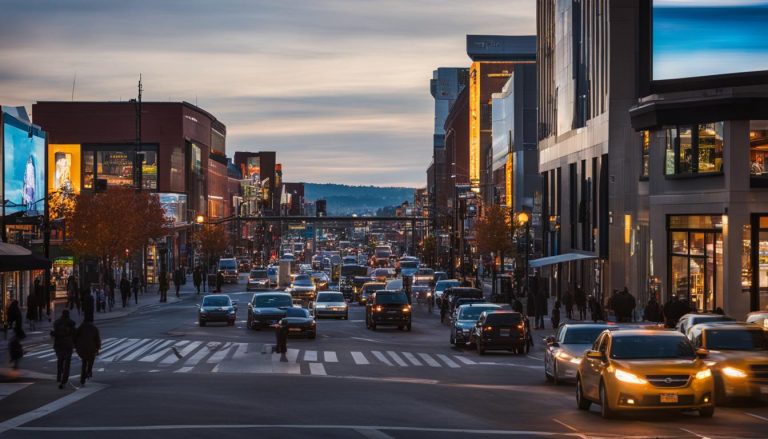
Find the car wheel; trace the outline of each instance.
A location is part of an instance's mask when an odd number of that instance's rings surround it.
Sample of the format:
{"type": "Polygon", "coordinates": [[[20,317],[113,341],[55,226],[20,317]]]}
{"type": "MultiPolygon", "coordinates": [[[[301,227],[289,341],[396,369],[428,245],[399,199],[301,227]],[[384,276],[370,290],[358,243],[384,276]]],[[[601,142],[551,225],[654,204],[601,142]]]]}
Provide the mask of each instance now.
{"type": "Polygon", "coordinates": [[[484,355],[485,353],[485,347],[483,347],[481,342],[480,341],[476,341],[476,348],[479,355],[484,355]]]}
{"type": "Polygon", "coordinates": [[[401,332],[404,328],[404,326],[400,325],[399,327],[398,325],[398,330],[401,330],[401,332]]]}
{"type": "Polygon", "coordinates": [[[204,327],[206,326],[206,322],[202,320],[199,320],[199,325],[200,327],[204,327]]]}
{"type": "Polygon", "coordinates": [[[561,383],[558,377],[557,366],[557,360],[555,359],[552,365],[552,380],[553,384],[557,385],[561,383]]]}
{"type": "Polygon", "coordinates": [[[580,378],[577,378],[576,393],[576,398],[577,406],[579,410],[585,410],[583,411],[589,410],[590,406],[591,406],[592,402],[587,399],[586,398],[583,393],[582,383],[580,378]]]}
{"type": "Polygon", "coordinates": [[[700,417],[709,418],[713,417],[715,410],[715,405],[708,407],[700,409],[699,412],[700,417]]]}
{"type": "Polygon", "coordinates": [[[348,320],[349,318],[348,313],[346,313],[343,319],[344,320],[348,320]]]}
{"type": "Polygon", "coordinates": [[[233,320],[234,321],[229,321],[228,324],[228,326],[235,326],[235,321],[233,320]]]}
{"type": "Polygon", "coordinates": [[[601,416],[605,419],[611,419],[615,417],[615,414],[613,410],[610,406],[610,401],[608,400],[607,393],[605,386],[601,381],[599,390],[601,410],[601,416]]]}
{"type": "Polygon", "coordinates": [[[546,381],[551,382],[553,382],[553,375],[551,374],[547,371],[548,361],[546,356],[545,355],[544,364],[544,369],[545,377],[546,381]]]}

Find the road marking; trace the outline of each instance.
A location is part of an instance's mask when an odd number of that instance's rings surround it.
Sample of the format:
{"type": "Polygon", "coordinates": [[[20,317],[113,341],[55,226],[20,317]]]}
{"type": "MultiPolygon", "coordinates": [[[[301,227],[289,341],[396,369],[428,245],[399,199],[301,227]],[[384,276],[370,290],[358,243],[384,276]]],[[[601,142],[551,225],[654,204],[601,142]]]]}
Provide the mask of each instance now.
{"type": "Polygon", "coordinates": [[[543,358],[538,357],[531,355],[527,355],[528,358],[534,359],[539,361],[543,361],[543,358]]]}
{"type": "Polygon", "coordinates": [[[747,415],[764,421],[768,421],[768,418],[755,414],[747,412],[744,413],[747,415]]]}
{"type": "Polygon", "coordinates": [[[152,343],[152,339],[143,339],[137,343],[125,349],[115,353],[110,357],[103,358],[103,361],[118,361],[123,356],[135,350],[140,349],[148,344],[152,343]]]}
{"type": "Polygon", "coordinates": [[[324,361],[326,362],[333,363],[337,363],[338,361],[337,355],[335,351],[325,351],[324,354],[324,361]]]}
{"type": "Polygon", "coordinates": [[[316,362],[317,360],[317,351],[311,350],[306,350],[304,354],[304,361],[309,362],[316,362]]]}
{"type": "Polygon", "coordinates": [[[386,343],[386,342],[379,340],[372,339],[368,338],[355,337],[351,337],[351,339],[355,339],[358,340],[371,342],[378,343],[386,343]]]}
{"type": "Polygon", "coordinates": [[[131,361],[135,359],[141,355],[157,346],[163,342],[162,340],[156,340],[151,342],[143,347],[136,350],[128,356],[121,358],[121,361],[131,361]]]}
{"type": "Polygon", "coordinates": [[[248,350],[248,343],[234,343],[238,346],[235,352],[232,357],[232,359],[240,359],[244,358],[246,353],[248,350]]]}
{"type": "Polygon", "coordinates": [[[369,362],[362,352],[353,351],[351,354],[355,363],[358,365],[367,365],[371,364],[369,362]]]}
{"type": "Polygon", "coordinates": [[[403,352],[402,354],[409,362],[415,366],[423,366],[423,365],[414,355],[409,352],[403,352]]]}
{"type": "MultiPolygon", "coordinates": [[[[281,354],[276,354],[272,356],[272,362],[271,364],[273,373],[290,374],[301,374],[301,365],[295,362],[295,357],[294,361],[290,361],[284,362],[280,361],[281,354]]],[[[298,355],[298,349],[297,352],[298,355]]]]}
{"type": "Polygon", "coordinates": [[[206,362],[210,364],[217,363],[223,360],[232,348],[232,342],[227,342],[215,352],[211,356],[206,362]]]}
{"type": "Polygon", "coordinates": [[[173,372],[176,373],[187,373],[194,369],[194,367],[189,366],[185,366],[173,372]]]}
{"type": "Polygon", "coordinates": [[[441,359],[444,363],[448,365],[449,368],[459,368],[460,366],[455,362],[450,359],[447,355],[441,354],[436,354],[437,357],[441,359]]]}
{"type": "Polygon", "coordinates": [[[318,375],[323,376],[327,375],[327,374],[324,367],[322,363],[309,363],[310,373],[312,375],[318,375]]]}
{"type": "Polygon", "coordinates": [[[552,418],[552,420],[561,425],[572,431],[577,432],[579,431],[575,428],[567,424],[566,423],[554,418],[552,418]]]}
{"type": "Polygon", "coordinates": [[[473,365],[477,364],[477,363],[470,359],[466,357],[462,356],[454,355],[454,358],[467,365],[473,365]]]}
{"type": "Polygon", "coordinates": [[[106,387],[106,386],[96,383],[90,383],[88,387],[82,388],[50,403],[31,411],[15,417],[0,423],[0,433],[4,432],[43,417],[79,401],[106,387]]]}
{"type": "Polygon", "coordinates": [[[297,361],[298,355],[300,351],[297,349],[288,348],[286,354],[287,361],[293,363],[297,361]]]}
{"type": "Polygon", "coordinates": [[[161,360],[160,364],[171,364],[175,363],[202,344],[202,342],[198,341],[196,342],[192,342],[186,345],[178,355],[178,357],[176,353],[171,353],[161,360]]]}
{"type": "Polygon", "coordinates": [[[198,364],[202,359],[209,355],[217,349],[221,344],[220,342],[209,342],[201,348],[191,357],[185,362],[185,366],[194,366],[198,364]]]}
{"type": "Polygon", "coordinates": [[[111,361],[114,355],[125,351],[129,349],[133,346],[142,341],[142,339],[129,339],[125,342],[117,345],[107,350],[101,354],[100,359],[102,361],[111,361]]]}
{"type": "Polygon", "coordinates": [[[679,429],[681,430],[688,433],[693,435],[701,439],[712,439],[707,436],[704,436],[690,430],[682,428],[679,429]]]}
{"type": "Polygon", "coordinates": [[[1,400],[14,393],[23,389],[28,386],[32,384],[30,381],[26,383],[0,383],[0,400],[1,400]]]}
{"type": "Polygon", "coordinates": [[[387,351],[387,354],[401,367],[407,367],[408,365],[405,361],[400,358],[396,352],[392,351],[387,351]]]}
{"type": "Polygon", "coordinates": [[[42,350],[38,352],[27,355],[28,357],[32,357],[45,358],[51,355],[54,355],[55,353],[52,347],[49,347],[49,348],[42,350]]]}
{"type": "MultiPolygon", "coordinates": [[[[171,350],[167,346],[175,342],[173,340],[167,340],[160,345],[151,353],[139,359],[139,361],[144,362],[153,362],[157,360],[168,353],[171,350]]],[[[189,342],[186,341],[181,341],[185,344],[189,342]]]]}
{"type": "Polygon", "coordinates": [[[419,356],[431,367],[442,367],[440,364],[427,354],[422,353],[418,353],[419,356]]]}
{"type": "Polygon", "coordinates": [[[371,353],[381,362],[387,365],[388,366],[392,366],[392,364],[381,352],[377,351],[372,351],[371,353]]]}

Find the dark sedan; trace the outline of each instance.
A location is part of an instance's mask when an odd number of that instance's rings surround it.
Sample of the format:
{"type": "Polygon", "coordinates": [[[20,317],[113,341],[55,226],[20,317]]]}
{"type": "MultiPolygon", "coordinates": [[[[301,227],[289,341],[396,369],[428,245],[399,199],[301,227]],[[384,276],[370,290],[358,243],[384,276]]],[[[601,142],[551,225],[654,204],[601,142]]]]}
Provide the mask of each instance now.
{"type": "Polygon", "coordinates": [[[280,326],[287,327],[289,336],[306,336],[310,339],[315,339],[317,334],[316,329],[316,323],[314,318],[310,314],[308,310],[303,308],[287,308],[285,311],[285,317],[280,322],[280,326]]]}
{"type": "Polygon", "coordinates": [[[508,350],[517,353],[526,353],[527,343],[527,337],[526,326],[520,313],[509,311],[484,311],[475,326],[469,343],[474,343],[480,356],[488,350],[508,350]]]}
{"type": "Polygon", "coordinates": [[[271,326],[277,324],[285,315],[287,309],[293,307],[293,301],[291,295],[287,293],[277,292],[271,292],[267,293],[255,293],[248,305],[247,327],[253,329],[259,329],[271,326]]]}
{"type": "Polygon", "coordinates": [[[501,309],[501,306],[489,303],[480,303],[478,304],[468,304],[459,306],[451,323],[453,323],[450,336],[450,343],[454,345],[469,344],[470,335],[474,329],[476,323],[482,312],[501,309]]]}
{"type": "Polygon", "coordinates": [[[204,297],[199,309],[198,315],[199,321],[199,326],[205,326],[209,322],[225,322],[230,326],[234,326],[236,318],[236,302],[233,302],[228,295],[217,294],[204,297]]]}

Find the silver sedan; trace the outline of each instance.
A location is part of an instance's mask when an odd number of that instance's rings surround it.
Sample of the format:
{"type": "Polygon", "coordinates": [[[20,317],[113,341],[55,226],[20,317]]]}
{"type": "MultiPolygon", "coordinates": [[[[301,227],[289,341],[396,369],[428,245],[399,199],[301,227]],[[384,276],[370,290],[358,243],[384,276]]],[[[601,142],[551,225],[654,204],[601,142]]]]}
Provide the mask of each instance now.
{"type": "Polygon", "coordinates": [[[333,317],[337,318],[348,319],[348,306],[344,298],[343,293],[335,291],[323,291],[319,292],[313,305],[314,314],[316,318],[325,317],[333,317]]]}
{"type": "Polygon", "coordinates": [[[556,383],[565,380],[575,380],[578,367],[585,352],[591,348],[598,335],[608,329],[616,329],[616,325],[585,323],[566,323],[559,327],[556,334],[545,338],[546,347],[544,355],[544,370],[547,380],[556,383]]]}

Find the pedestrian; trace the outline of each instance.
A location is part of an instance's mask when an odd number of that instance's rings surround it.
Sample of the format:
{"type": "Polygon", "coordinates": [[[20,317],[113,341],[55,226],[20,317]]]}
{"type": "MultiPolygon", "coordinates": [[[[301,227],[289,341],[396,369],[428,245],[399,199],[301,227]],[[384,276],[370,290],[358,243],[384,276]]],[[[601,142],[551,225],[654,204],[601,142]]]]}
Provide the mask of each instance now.
{"type": "Polygon", "coordinates": [[[160,302],[167,302],[167,292],[169,288],[169,285],[167,272],[161,271],[159,276],[159,285],[158,285],[160,296],[160,302]]]}
{"type": "Polygon", "coordinates": [[[176,297],[179,298],[180,296],[180,291],[181,285],[183,281],[183,275],[182,268],[178,267],[174,272],[173,277],[173,281],[175,288],[176,297]]]}
{"type": "Polygon", "coordinates": [[[446,315],[448,311],[449,303],[449,302],[448,298],[444,296],[441,301],[440,308],[440,322],[443,323],[446,315]]]}
{"type": "Polygon", "coordinates": [[[621,322],[628,323],[634,321],[634,311],[636,307],[636,301],[635,299],[628,290],[629,289],[625,286],[623,290],[619,294],[620,301],[619,301],[621,316],[621,322]]]}
{"type": "Polygon", "coordinates": [[[122,304],[123,309],[128,306],[131,289],[131,286],[125,274],[123,274],[120,283],[119,287],[121,296],[122,304]]]}
{"type": "Polygon", "coordinates": [[[667,303],[664,305],[663,312],[665,327],[670,328],[675,328],[678,321],[682,316],[688,312],[688,305],[683,301],[679,299],[676,295],[672,295],[667,303]]]}
{"type": "Polygon", "coordinates": [[[40,321],[42,320],[43,312],[45,305],[46,300],[45,293],[43,286],[39,277],[34,280],[33,286],[33,291],[36,299],[35,303],[37,310],[37,320],[40,321]]]}
{"type": "Polygon", "coordinates": [[[69,309],[64,309],[60,318],[55,321],[51,333],[54,338],[54,349],[57,359],[57,382],[59,382],[59,388],[62,390],[69,380],[70,368],[76,330],[74,321],[69,318],[69,309]]]}
{"type": "Polygon", "coordinates": [[[548,297],[547,292],[542,289],[538,289],[534,301],[535,329],[545,329],[544,317],[548,314],[548,297]]]}
{"type": "Polygon", "coordinates": [[[96,286],[96,291],[97,311],[102,312],[106,312],[107,294],[104,288],[100,286],[96,286]]]}
{"type": "Polygon", "coordinates": [[[574,301],[577,308],[579,312],[579,320],[586,320],[587,297],[585,292],[581,285],[576,285],[574,297],[574,301]]]}
{"type": "Polygon", "coordinates": [[[591,317],[591,318],[595,323],[604,319],[603,311],[602,307],[600,303],[593,295],[589,295],[588,301],[591,317]]]}
{"type": "Polygon", "coordinates": [[[26,336],[20,326],[16,326],[13,330],[12,337],[8,345],[10,362],[12,369],[17,370],[19,366],[19,363],[24,354],[23,345],[22,347],[21,340],[26,336]]]}
{"type": "Polygon", "coordinates": [[[661,310],[654,293],[651,297],[645,307],[643,314],[643,320],[651,322],[658,323],[662,321],[661,314],[661,310]]]}
{"type": "MultiPolygon", "coordinates": [[[[66,285],[67,297],[67,303],[66,307],[71,311],[72,309],[76,307],[77,301],[78,289],[77,285],[77,281],[73,272],[67,279],[66,285]]],[[[79,306],[77,306],[78,310],[79,312],[79,306]]]]}
{"type": "Polygon", "coordinates": [[[108,287],[106,293],[108,293],[109,310],[111,310],[114,305],[115,301],[115,291],[117,287],[114,277],[111,273],[108,280],[108,287]]]}
{"type": "Polygon", "coordinates": [[[574,297],[570,285],[563,295],[563,303],[565,310],[566,316],[569,320],[573,318],[573,307],[574,297]]]}
{"type": "Polygon", "coordinates": [[[36,330],[37,310],[36,299],[33,293],[29,293],[27,299],[27,306],[26,317],[30,327],[30,330],[36,330]]]}
{"type": "Polygon", "coordinates": [[[216,292],[219,293],[222,291],[221,289],[224,282],[224,278],[223,274],[220,270],[216,275],[216,292]]]}
{"type": "Polygon", "coordinates": [[[131,282],[131,288],[132,292],[135,302],[136,305],[138,305],[138,299],[139,291],[141,287],[139,277],[134,275],[131,282]]]}
{"type": "Polygon", "coordinates": [[[196,266],[193,273],[193,283],[196,289],[197,296],[198,295],[200,294],[200,289],[202,281],[202,277],[201,268],[200,266],[196,266]]]}
{"type": "Polygon", "coordinates": [[[9,305],[7,309],[7,324],[8,329],[22,328],[23,325],[21,309],[18,300],[14,299],[9,305]]]}
{"type": "Polygon", "coordinates": [[[561,302],[558,300],[556,300],[551,315],[551,319],[552,325],[555,330],[559,327],[560,321],[560,314],[561,302]]]}
{"type": "Polygon", "coordinates": [[[98,329],[91,321],[85,320],[81,324],[76,330],[75,339],[75,348],[78,355],[81,359],[81,369],[80,380],[81,386],[84,386],[86,379],[92,378],[92,371],[95,358],[101,348],[101,339],[98,329]]]}
{"type": "Polygon", "coordinates": [[[81,303],[82,311],[84,316],[84,320],[90,321],[94,321],[95,299],[93,294],[90,288],[85,285],[81,285],[81,303]]]}
{"type": "Polygon", "coordinates": [[[202,279],[203,292],[205,293],[206,291],[206,286],[208,282],[208,275],[207,270],[204,266],[201,271],[202,279]]]}
{"type": "Polygon", "coordinates": [[[280,323],[275,326],[276,339],[276,343],[275,352],[283,354],[287,353],[288,324],[286,320],[281,320],[280,323]]]}

